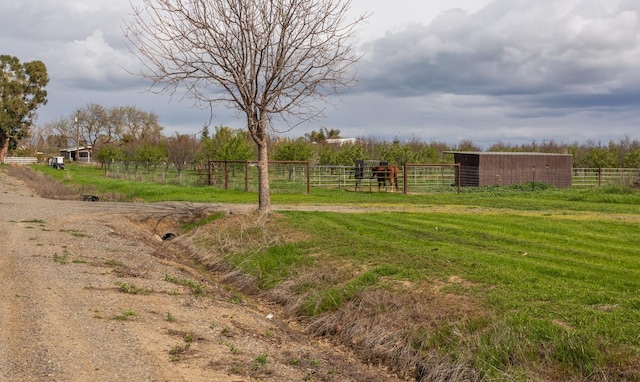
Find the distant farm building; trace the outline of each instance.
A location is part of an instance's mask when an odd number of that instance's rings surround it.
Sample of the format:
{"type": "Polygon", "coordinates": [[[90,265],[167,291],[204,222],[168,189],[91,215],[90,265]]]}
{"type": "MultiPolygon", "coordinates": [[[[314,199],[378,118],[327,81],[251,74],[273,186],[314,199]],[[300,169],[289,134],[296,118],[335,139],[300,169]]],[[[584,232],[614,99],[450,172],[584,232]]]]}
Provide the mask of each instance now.
{"type": "Polygon", "coordinates": [[[326,138],[326,143],[331,144],[343,145],[348,144],[354,144],[358,143],[358,139],[356,138],[328,138],[327,140],[326,138]]]}
{"type": "Polygon", "coordinates": [[[455,163],[460,164],[460,186],[481,186],[520,184],[527,182],[541,182],[551,184],[559,188],[569,188],[572,184],[572,177],[573,157],[569,154],[534,153],[518,152],[461,152],[449,151],[444,154],[453,154],[455,163]]]}
{"type": "Polygon", "coordinates": [[[70,162],[87,162],[87,163],[92,161],[92,146],[81,146],[76,148],[68,148],[60,150],[60,155],[70,162]],[[79,158],[76,158],[76,154],[78,154],[79,158]]]}

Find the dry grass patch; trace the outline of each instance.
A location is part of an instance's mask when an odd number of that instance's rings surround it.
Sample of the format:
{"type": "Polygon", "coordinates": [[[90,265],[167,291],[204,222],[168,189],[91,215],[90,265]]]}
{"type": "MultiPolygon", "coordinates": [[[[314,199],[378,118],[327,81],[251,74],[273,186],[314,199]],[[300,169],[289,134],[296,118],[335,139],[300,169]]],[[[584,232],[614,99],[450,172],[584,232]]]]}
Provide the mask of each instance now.
{"type": "Polygon", "coordinates": [[[342,344],[352,347],[362,359],[372,363],[390,365],[400,376],[419,380],[476,380],[480,378],[473,369],[473,354],[460,354],[456,360],[432,350],[434,342],[446,340],[442,337],[444,332],[453,337],[464,335],[461,331],[456,333],[448,328],[449,323],[455,321],[464,325],[475,320],[481,320],[486,312],[467,298],[430,292],[430,287],[421,288],[422,293],[410,293],[406,290],[370,289],[361,293],[355,298],[349,301],[339,310],[308,319],[309,332],[319,336],[328,336],[342,344]]]}
{"type": "Polygon", "coordinates": [[[252,214],[231,214],[222,218],[200,227],[187,238],[183,238],[181,242],[199,262],[210,268],[225,271],[231,271],[230,267],[222,260],[225,255],[240,253],[256,253],[278,244],[297,242],[303,239],[303,235],[287,227],[282,218],[277,214],[266,215],[252,214]]]}
{"type": "Polygon", "coordinates": [[[66,186],[39,172],[33,171],[30,167],[24,166],[9,166],[8,171],[9,175],[21,180],[31,189],[35,191],[39,196],[46,198],[62,200],[75,200],[79,199],[78,193],[74,190],[66,186]]]}

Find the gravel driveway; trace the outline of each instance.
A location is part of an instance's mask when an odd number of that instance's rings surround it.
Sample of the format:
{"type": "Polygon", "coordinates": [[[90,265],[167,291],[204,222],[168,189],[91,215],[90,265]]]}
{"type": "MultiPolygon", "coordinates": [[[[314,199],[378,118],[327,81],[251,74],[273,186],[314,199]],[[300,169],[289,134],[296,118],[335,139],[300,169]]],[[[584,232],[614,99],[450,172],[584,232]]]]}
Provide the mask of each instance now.
{"type": "Polygon", "coordinates": [[[38,197],[21,182],[0,168],[0,381],[291,381],[393,381],[397,379],[378,368],[360,363],[346,350],[304,335],[291,323],[281,318],[277,307],[241,296],[217,282],[214,275],[204,273],[177,257],[157,255],[170,252],[169,243],[160,241],[157,235],[172,225],[158,226],[154,231],[127,218],[133,214],[140,218],[148,216],[158,223],[158,218],[193,213],[194,209],[225,210],[229,206],[217,205],[198,206],[177,203],[151,204],[113,203],[49,200],[38,197]],[[204,294],[200,296],[194,285],[202,287],[204,294]]]}

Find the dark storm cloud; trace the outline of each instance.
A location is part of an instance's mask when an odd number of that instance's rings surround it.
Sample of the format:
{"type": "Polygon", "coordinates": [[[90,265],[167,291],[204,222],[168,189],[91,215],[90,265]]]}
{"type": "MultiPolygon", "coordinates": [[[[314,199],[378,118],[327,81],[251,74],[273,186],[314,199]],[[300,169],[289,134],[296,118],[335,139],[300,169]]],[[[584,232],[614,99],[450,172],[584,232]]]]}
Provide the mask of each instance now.
{"type": "Polygon", "coordinates": [[[515,106],[572,110],[576,108],[609,108],[637,106],[640,100],[640,72],[637,67],[640,62],[640,7],[637,2],[622,2],[613,12],[593,1],[583,1],[568,9],[562,9],[562,3],[554,1],[497,0],[473,14],[455,10],[444,13],[428,25],[415,24],[400,32],[390,33],[367,46],[368,53],[360,68],[363,84],[362,91],[384,93],[402,97],[436,94],[480,95],[498,98],[515,106]]]}

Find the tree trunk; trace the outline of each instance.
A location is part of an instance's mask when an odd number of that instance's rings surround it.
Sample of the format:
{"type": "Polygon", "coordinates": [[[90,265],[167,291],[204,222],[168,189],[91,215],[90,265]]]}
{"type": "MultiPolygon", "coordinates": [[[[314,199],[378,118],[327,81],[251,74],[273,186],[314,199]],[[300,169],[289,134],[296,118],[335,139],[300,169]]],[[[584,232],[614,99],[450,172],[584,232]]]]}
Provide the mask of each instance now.
{"type": "Polygon", "coordinates": [[[265,213],[271,212],[270,192],[269,177],[267,134],[262,134],[261,141],[258,145],[258,161],[259,181],[258,198],[259,196],[258,205],[258,211],[265,213]]]}
{"type": "Polygon", "coordinates": [[[0,163],[1,165],[4,161],[4,159],[8,152],[9,139],[8,138],[0,142],[0,163]]]}

